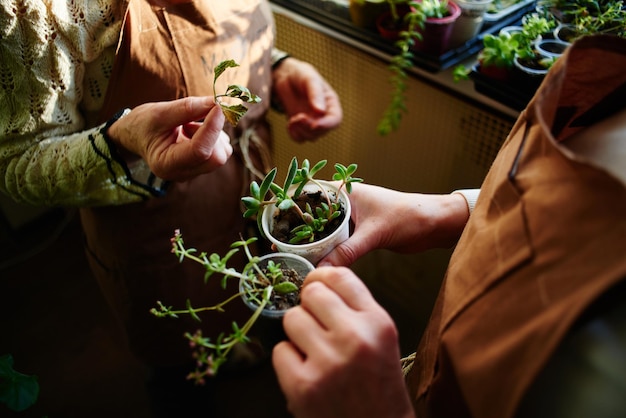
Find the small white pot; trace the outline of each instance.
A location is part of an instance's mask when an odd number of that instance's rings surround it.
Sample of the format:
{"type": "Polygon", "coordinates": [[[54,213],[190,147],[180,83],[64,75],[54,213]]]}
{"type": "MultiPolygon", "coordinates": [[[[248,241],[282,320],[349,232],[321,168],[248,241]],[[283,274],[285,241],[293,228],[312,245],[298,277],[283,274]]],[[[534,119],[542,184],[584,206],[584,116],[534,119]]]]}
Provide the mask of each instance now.
{"type": "Polygon", "coordinates": [[[454,24],[451,36],[451,46],[455,48],[476,37],[483,25],[484,21],[484,16],[493,1],[494,0],[456,0],[457,5],[461,8],[461,14],[454,24]]]}
{"type": "MultiPolygon", "coordinates": [[[[339,228],[330,235],[321,240],[312,243],[294,244],[286,243],[278,240],[271,235],[274,224],[274,218],[277,208],[273,205],[268,205],[264,210],[262,216],[262,226],[264,234],[275,246],[277,251],[295,254],[299,255],[305,258],[315,265],[326,255],[339,244],[348,239],[349,235],[349,224],[351,212],[351,207],[348,195],[343,188],[339,193],[339,200],[342,204],[345,212],[345,217],[339,228]]],[[[324,181],[319,181],[327,190],[335,194],[339,191],[332,183],[324,181]]],[[[310,183],[305,186],[304,191],[315,192],[318,190],[317,185],[310,183]]]]}
{"type": "MultiPolygon", "coordinates": [[[[280,268],[291,269],[295,270],[303,279],[310,272],[316,268],[310,261],[305,258],[295,254],[278,252],[265,255],[259,258],[258,266],[262,269],[266,267],[269,261],[273,261],[276,264],[280,264],[280,268]]],[[[262,316],[270,318],[281,318],[287,310],[280,310],[269,308],[264,308],[261,314],[262,316]]],[[[251,301],[244,296],[242,298],[244,302],[251,310],[255,311],[259,307],[255,302],[251,301]]],[[[239,283],[239,288],[240,292],[245,292],[246,288],[246,283],[242,278],[239,283]]]]}
{"type": "MultiPolygon", "coordinates": [[[[288,309],[278,309],[270,307],[265,307],[261,312],[254,324],[251,331],[248,335],[249,341],[247,344],[248,349],[255,356],[259,356],[259,358],[266,358],[271,356],[272,349],[278,342],[287,339],[282,326],[282,318],[288,309]]],[[[258,265],[261,269],[265,268],[270,260],[277,264],[282,268],[295,270],[303,279],[315,268],[308,260],[295,254],[283,253],[271,253],[260,257],[258,265]]],[[[245,292],[249,288],[250,284],[241,279],[239,283],[239,289],[242,294],[242,300],[253,312],[257,310],[258,306],[255,301],[248,299],[245,292]]]]}

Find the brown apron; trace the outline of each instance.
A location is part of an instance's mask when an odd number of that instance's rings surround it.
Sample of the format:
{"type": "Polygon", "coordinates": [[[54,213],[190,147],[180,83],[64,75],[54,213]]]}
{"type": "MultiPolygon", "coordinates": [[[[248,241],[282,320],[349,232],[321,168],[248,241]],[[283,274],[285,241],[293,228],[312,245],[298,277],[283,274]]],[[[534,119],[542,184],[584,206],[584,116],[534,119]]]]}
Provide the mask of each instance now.
{"type": "MultiPolygon", "coordinates": [[[[176,229],[181,229],[186,245],[208,253],[226,254],[231,243],[247,232],[240,206],[241,191],[249,185],[241,154],[236,152],[225,166],[209,174],[184,182],[170,184],[165,196],[134,204],[81,209],[81,219],[86,237],[87,252],[94,273],[106,297],[126,329],[132,351],[149,365],[174,366],[190,361],[190,351],[182,333],[200,328],[199,323],[184,319],[157,319],[148,312],[159,300],[168,305],[184,308],[188,297],[194,307],[219,302],[236,289],[235,283],[226,292],[216,283],[204,285],[202,268],[193,262],[179,263],[171,251],[170,239],[176,229]]],[[[273,23],[268,4],[260,0],[198,1],[165,8],[152,7],[146,0],[130,0],[101,119],[106,120],[119,110],[148,102],[170,100],[187,96],[213,95],[213,67],[225,59],[234,59],[241,66],[227,70],[220,79],[217,91],[223,91],[228,84],[243,84],[262,97],[262,103],[252,106],[236,129],[224,126],[232,140],[254,133],[253,137],[269,142],[269,131],[264,117],[270,102],[270,59],[273,42],[273,23]]],[[[248,308],[236,300],[224,314],[214,313],[203,317],[202,327],[207,336],[215,337],[222,331],[229,331],[233,320],[240,321],[249,314],[248,308]]]]}
{"type": "Polygon", "coordinates": [[[407,380],[419,417],[468,417],[503,418],[512,417],[526,391],[573,324],[598,297],[626,278],[626,191],[624,184],[606,172],[567,152],[559,142],[581,129],[625,106],[626,80],[626,41],[607,36],[580,40],[556,64],[525,111],[521,115],[504,145],[484,183],[475,209],[452,257],[444,283],[407,380]]]}

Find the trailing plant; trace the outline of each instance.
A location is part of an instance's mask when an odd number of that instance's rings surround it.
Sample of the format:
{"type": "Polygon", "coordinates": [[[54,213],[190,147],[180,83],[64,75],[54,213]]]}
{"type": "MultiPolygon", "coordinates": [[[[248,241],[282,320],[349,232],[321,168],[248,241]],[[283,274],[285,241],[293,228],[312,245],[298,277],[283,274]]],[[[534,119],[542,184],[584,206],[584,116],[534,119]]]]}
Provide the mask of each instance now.
{"type": "Polygon", "coordinates": [[[193,307],[190,300],[187,300],[185,309],[175,309],[171,306],[164,305],[161,301],[157,301],[157,307],[150,310],[151,314],[160,317],[177,318],[181,315],[189,315],[196,321],[201,322],[199,313],[209,311],[224,312],[225,305],[243,296],[254,303],[257,307],[242,327],[233,321],[232,332],[226,336],[223,332],[214,340],[204,336],[200,330],[193,334],[184,333],[193,349],[198,368],[187,377],[200,384],[204,382],[205,377],[217,374],[219,367],[227,361],[229,353],[237,344],[250,342],[248,333],[265,308],[271,305],[274,299],[299,291],[299,287],[287,278],[280,264],[276,264],[270,260],[266,268],[262,268],[258,265],[260,257],[252,255],[249,246],[258,239],[254,237],[247,240],[241,240],[233,243],[229,252],[223,257],[217,254],[197,253],[196,248],[186,248],[180,230],[176,230],[172,241],[172,251],[182,263],[186,259],[201,264],[205,270],[204,279],[205,285],[211,276],[218,274],[222,275],[221,286],[225,289],[229,280],[244,280],[243,290],[212,306],[193,307]],[[228,266],[229,259],[241,249],[243,250],[248,261],[241,271],[228,266]]]}
{"type": "Polygon", "coordinates": [[[213,90],[214,98],[217,105],[219,105],[226,118],[233,126],[237,125],[239,121],[249,109],[241,103],[233,104],[228,104],[219,99],[225,97],[235,98],[240,100],[244,103],[258,103],[262,100],[260,97],[250,92],[246,87],[239,85],[229,85],[224,93],[220,94],[217,94],[216,89],[216,83],[218,79],[228,68],[236,67],[240,66],[233,60],[226,60],[218,64],[214,69],[213,90]]]}
{"type": "Polygon", "coordinates": [[[390,81],[391,89],[391,99],[380,120],[377,127],[377,131],[379,135],[384,136],[394,131],[399,127],[402,117],[407,112],[406,103],[406,95],[408,75],[408,71],[413,65],[413,60],[414,56],[412,49],[416,42],[422,40],[421,31],[424,27],[426,16],[418,0],[388,0],[393,15],[397,20],[399,17],[396,10],[397,4],[406,4],[409,10],[403,17],[406,24],[406,29],[400,32],[399,38],[394,44],[398,51],[392,58],[388,67],[391,73],[390,81]]]}
{"type": "Polygon", "coordinates": [[[377,126],[378,135],[385,136],[398,129],[403,116],[406,112],[406,95],[408,75],[408,71],[413,65],[414,54],[413,49],[415,43],[422,40],[422,33],[427,18],[442,18],[449,15],[448,0],[387,0],[390,6],[391,14],[395,20],[403,19],[406,29],[400,32],[399,38],[394,45],[399,51],[392,58],[388,67],[391,72],[390,83],[392,88],[390,101],[377,126]],[[407,13],[402,16],[396,11],[401,4],[407,6],[407,13]]]}
{"type": "Polygon", "coordinates": [[[318,234],[323,231],[329,222],[341,215],[339,197],[339,191],[345,187],[346,192],[351,193],[352,183],[364,181],[359,178],[352,177],[357,168],[357,164],[352,164],[347,167],[339,163],[334,164],[335,172],[331,179],[342,182],[335,196],[331,198],[325,188],[313,177],[327,164],[327,160],[322,160],[311,167],[309,161],[305,159],[299,169],[297,160],[294,156],[290,163],[289,169],[282,186],[274,182],[277,174],[277,168],[273,168],[264,178],[260,185],[255,181],[251,182],[250,189],[250,195],[242,198],[245,209],[243,216],[247,218],[256,217],[259,229],[262,235],[261,214],[266,206],[274,204],[281,212],[293,209],[298,215],[302,223],[290,231],[292,237],[288,243],[313,242],[318,234]],[[324,198],[322,205],[314,210],[308,203],[303,210],[295,201],[303,192],[305,186],[310,183],[317,184],[324,198]],[[290,192],[291,186],[295,186],[292,192],[290,192]]]}

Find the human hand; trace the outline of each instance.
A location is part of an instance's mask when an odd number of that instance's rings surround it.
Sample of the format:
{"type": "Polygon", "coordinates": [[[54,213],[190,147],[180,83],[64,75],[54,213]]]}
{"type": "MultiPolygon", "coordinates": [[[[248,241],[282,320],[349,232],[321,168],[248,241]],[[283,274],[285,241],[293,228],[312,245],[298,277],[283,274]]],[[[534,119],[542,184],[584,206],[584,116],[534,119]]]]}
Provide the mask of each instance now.
{"type": "Polygon", "coordinates": [[[458,239],[469,217],[469,211],[465,199],[459,194],[446,195],[407,193],[367,184],[360,183],[352,185],[352,191],[349,196],[352,207],[352,220],[355,226],[352,235],[322,259],[317,266],[333,265],[338,266],[349,266],[362,256],[375,249],[383,248],[402,253],[412,253],[434,248],[445,248],[454,244],[458,239]]]}
{"type": "Polygon", "coordinates": [[[272,358],[279,383],[287,399],[289,409],[298,418],[316,417],[333,418],[368,417],[387,418],[402,418],[413,417],[412,407],[405,387],[400,364],[400,354],[397,331],[393,321],[384,309],[378,305],[362,281],[347,268],[323,267],[309,273],[301,293],[301,304],[287,311],[282,323],[289,340],[281,342],[273,349],[272,358]]]}
{"type": "Polygon", "coordinates": [[[210,172],[225,164],[233,151],[228,135],[222,129],[225,117],[211,97],[189,97],[172,101],[142,104],[133,109],[129,114],[112,124],[107,132],[112,141],[122,149],[144,159],[155,175],[165,180],[180,181],[186,180],[201,174],[210,172]],[[203,118],[204,122],[196,122],[203,118]]]}
{"type": "Polygon", "coordinates": [[[338,96],[333,89],[311,64],[289,57],[282,62],[273,72],[273,94],[281,104],[288,118],[288,132],[295,141],[309,141],[317,139],[340,124],[343,116],[342,110],[338,96]]]}

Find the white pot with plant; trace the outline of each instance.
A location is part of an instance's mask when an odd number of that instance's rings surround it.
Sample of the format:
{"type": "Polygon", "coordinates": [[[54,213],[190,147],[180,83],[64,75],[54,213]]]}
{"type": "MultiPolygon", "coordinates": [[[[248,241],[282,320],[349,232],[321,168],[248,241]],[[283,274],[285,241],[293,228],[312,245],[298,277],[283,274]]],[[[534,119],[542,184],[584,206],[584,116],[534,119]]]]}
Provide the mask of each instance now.
{"type": "MultiPolygon", "coordinates": [[[[306,275],[315,268],[309,261],[295,254],[273,253],[261,257],[251,254],[250,246],[258,238],[236,241],[231,246],[231,250],[225,255],[198,253],[195,248],[186,248],[181,232],[177,230],[171,240],[173,253],[178,257],[180,262],[187,260],[201,264],[205,271],[204,278],[205,282],[212,277],[221,276],[222,287],[226,288],[227,280],[237,280],[239,284],[239,292],[212,306],[193,307],[188,299],[185,309],[165,305],[162,301],[157,301],[157,306],[150,311],[154,316],[166,318],[177,318],[181,315],[189,315],[200,323],[200,313],[210,311],[223,312],[226,305],[240,297],[251,310],[251,316],[243,325],[233,324],[233,331],[227,335],[223,334],[214,339],[203,336],[201,331],[184,334],[194,348],[197,368],[189,377],[201,384],[206,377],[215,375],[237,345],[251,343],[250,332],[255,325],[255,335],[271,338],[266,329],[260,331],[258,327],[269,321],[273,334],[282,329],[281,321],[277,321],[288,309],[299,304],[299,293],[306,275]],[[240,249],[244,250],[248,263],[240,270],[228,266],[229,261],[240,249]]],[[[272,344],[277,341],[261,340],[261,344],[272,344]]],[[[272,348],[266,346],[267,353],[272,348]]]]}
{"type": "Polygon", "coordinates": [[[243,216],[251,218],[256,216],[257,222],[262,235],[269,240],[278,251],[299,254],[315,264],[335,247],[348,238],[351,206],[347,193],[351,191],[351,183],[363,181],[352,176],[358,167],[354,163],[347,167],[339,163],[335,164],[335,172],[332,178],[336,184],[315,179],[315,174],[325,167],[327,161],[323,160],[311,167],[308,160],[304,160],[300,169],[297,159],[293,158],[290,164],[289,170],[282,186],[274,183],[277,172],[276,168],[272,169],[263,180],[260,185],[253,180],[250,187],[250,195],[241,199],[246,209],[243,216]]]}
{"type": "Polygon", "coordinates": [[[461,9],[461,14],[455,22],[450,37],[450,46],[454,48],[458,47],[475,38],[482,28],[484,21],[484,16],[494,0],[454,0],[461,9]]]}

